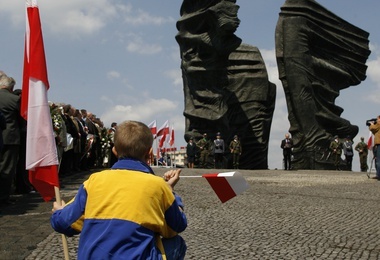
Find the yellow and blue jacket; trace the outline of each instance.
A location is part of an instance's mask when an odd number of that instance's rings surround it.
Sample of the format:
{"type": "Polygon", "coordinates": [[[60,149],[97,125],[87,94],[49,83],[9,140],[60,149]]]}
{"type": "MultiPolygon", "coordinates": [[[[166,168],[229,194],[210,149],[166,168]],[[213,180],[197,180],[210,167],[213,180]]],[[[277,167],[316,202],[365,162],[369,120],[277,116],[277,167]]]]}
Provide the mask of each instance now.
{"type": "Polygon", "coordinates": [[[106,170],[93,174],[81,185],[75,198],[62,209],[54,212],[51,218],[51,224],[54,230],[69,236],[81,233],[78,250],[78,259],[166,259],[161,240],[161,237],[168,238],[173,237],[187,228],[187,220],[185,214],[179,208],[183,208],[181,198],[172,192],[169,186],[162,178],[148,173],[153,173],[152,169],[144,163],[130,158],[124,158],[115,163],[111,170],[106,170]]]}

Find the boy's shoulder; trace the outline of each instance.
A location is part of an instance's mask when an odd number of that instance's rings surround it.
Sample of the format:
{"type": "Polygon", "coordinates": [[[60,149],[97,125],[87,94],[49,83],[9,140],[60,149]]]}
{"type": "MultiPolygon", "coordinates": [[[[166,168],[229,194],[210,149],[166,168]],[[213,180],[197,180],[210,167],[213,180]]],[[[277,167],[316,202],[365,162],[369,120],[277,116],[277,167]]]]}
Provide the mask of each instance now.
{"type": "Polygon", "coordinates": [[[112,178],[121,178],[119,179],[126,178],[136,178],[147,179],[153,181],[163,181],[163,178],[160,177],[153,174],[144,172],[142,171],[126,169],[106,169],[92,174],[89,179],[107,178],[111,179],[112,178]]]}

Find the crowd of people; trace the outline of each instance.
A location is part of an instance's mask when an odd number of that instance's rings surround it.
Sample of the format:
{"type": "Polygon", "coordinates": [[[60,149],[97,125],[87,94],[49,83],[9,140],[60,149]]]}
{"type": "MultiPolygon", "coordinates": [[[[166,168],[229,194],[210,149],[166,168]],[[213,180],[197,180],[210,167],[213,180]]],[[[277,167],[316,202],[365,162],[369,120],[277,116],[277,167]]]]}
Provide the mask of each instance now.
{"type": "MultiPolygon", "coordinates": [[[[369,148],[363,136],[359,139],[361,140],[354,148],[354,143],[348,135],[342,143],[338,135],[335,135],[328,148],[329,152],[327,158],[332,160],[335,168],[337,171],[344,170],[341,168],[343,160],[344,169],[345,170],[352,171],[352,163],[354,154],[354,150],[358,152],[359,156],[360,164],[360,170],[363,172],[367,172],[368,168],[368,164],[367,162],[368,158],[369,148]],[[344,155],[344,159],[342,160],[342,154],[344,155]]],[[[292,167],[293,141],[289,133],[286,133],[284,138],[281,142],[280,146],[283,150],[283,160],[284,170],[290,170],[292,167]]],[[[377,128],[373,127],[378,124],[373,124],[372,130],[377,128]]],[[[374,150],[375,154],[375,149],[377,146],[375,145],[374,150]]],[[[380,136],[379,138],[379,144],[380,142],[380,136]]],[[[374,134],[378,132],[375,131],[374,134]]],[[[371,125],[370,128],[371,131],[371,125]]]]}
{"type": "MultiPolygon", "coordinates": [[[[105,127],[100,118],[85,109],[77,109],[73,106],[69,104],[49,102],[53,128],[56,143],[59,162],[59,175],[62,176],[71,174],[78,171],[87,170],[92,168],[109,167],[114,164],[117,160],[111,151],[113,144],[113,138],[118,123],[112,123],[110,128],[105,127]]],[[[13,78],[8,76],[2,71],[0,71],[0,180],[0,205],[9,204],[14,204],[10,197],[12,193],[22,194],[34,192],[34,188],[29,181],[28,172],[25,168],[26,152],[27,122],[20,116],[21,89],[15,89],[16,82],[13,78]]]]}
{"type": "Polygon", "coordinates": [[[195,142],[193,137],[190,137],[188,143],[186,147],[187,167],[190,168],[194,168],[196,160],[200,168],[210,168],[221,169],[228,168],[225,155],[229,152],[232,158],[232,167],[235,169],[239,169],[240,157],[242,153],[242,146],[240,141],[237,135],[234,136],[228,147],[230,149],[227,151],[224,140],[222,139],[220,131],[215,135],[216,137],[213,141],[208,137],[207,132],[203,134],[202,138],[195,142]],[[213,158],[210,166],[210,158],[212,154],[213,158]]]}
{"type": "Polygon", "coordinates": [[[56,104],[51,102],[49,103],[53,124],[54,133],[56,141],[59,162],[60,162],[59,175],[67,175],[76,172],[86,170],[93,168],[109,167],[116,162],[116,158],[112,153],[114,135],[117,127],[117,123],[112,123],[110,128],[105,127],[100,118],[85,109],[77,109],[73,106],[69,104],[56,104]]]}

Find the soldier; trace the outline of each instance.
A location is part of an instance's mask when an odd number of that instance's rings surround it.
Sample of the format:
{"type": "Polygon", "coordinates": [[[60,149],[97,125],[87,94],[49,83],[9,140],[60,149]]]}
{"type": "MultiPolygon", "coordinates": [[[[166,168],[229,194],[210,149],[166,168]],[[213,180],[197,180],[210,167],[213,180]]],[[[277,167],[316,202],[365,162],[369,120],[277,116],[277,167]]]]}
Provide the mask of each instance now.
{"type": "Polygon", "coordinates": [[[347,136],[345,141],[343,144],[343,150],[345,157],[346,164],[347,166],[347,170],[352,171],[352,162],[354,153],[353,152],[353,140],[352,142],[350,136],[347,136]]]}
{"type": "Polygon", "coordinates": [[[332,156],[333,155],[335,169],[340,171],[340,164],[342,149],[342,144],[340,143],[339,138],[338,136],[334,136],[334,140],[331,142],[329,147],[331,151],[332,156]]]}
{"type": "Polygon", "coordinates": [[[214,141],[214,158],[215,168],[218,169],[224,168],[223,165],[223,156],[225,149],[224,141],[221,137],[221,136],[220,132],[218,132],[214,141]]]}
{"type": "Polygon", "coordinates": [[[197,144],[200,150],[200,167],[202,168],[206,168],[207,163],[210,153],[211,146],[212,146],[210,141],[207,136],[207,133],[203,133],[203,138],[198,141],[197,144]]]}
{"type": "Polygon", "coordinates": [[[368,147],[367,143],[364,142],[364,137],[361,137],[361,142],[360,142],[355,146],[355,150],[359,153],[360,165],[361,171],[363,172],[367,172],[368,168],[367,161],[368,151],[368,147]]]}
{"type": "Polygon", "coordinates": [[[229,148],[233,157],[233,168],[238,170],[239,166],[240,157],[242,153],[242,148],[241,144],[237,135],[235,135],[233,140],[231,142],[229,146],[229,148]]]}

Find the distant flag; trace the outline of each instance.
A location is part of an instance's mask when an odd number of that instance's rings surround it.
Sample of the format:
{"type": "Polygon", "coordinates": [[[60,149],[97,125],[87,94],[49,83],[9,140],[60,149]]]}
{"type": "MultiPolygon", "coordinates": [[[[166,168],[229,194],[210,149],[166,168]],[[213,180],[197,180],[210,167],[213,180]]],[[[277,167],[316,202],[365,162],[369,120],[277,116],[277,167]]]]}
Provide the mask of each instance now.
{"type": "Polygon", "coordinates": [[[218,197],[221,201],[223,203],[240,194],[248,188],[248,184],[240,172],[228,172],[224,173],[218,173],[206,174],[202,175],[208,182],[218,197]]]}
{"type": "Polygon", "coordinates": [[[169,142],[170,147],[171,147],[173,146],[175,141],[174,126],[172,125],[170,133],[170,137],[169,142]]]}
{"type": "Polygon", "coordinates": [[[164,143],[166,139],[166,134],[165,134],[161,136],[159,143],[159,148],[162,148],[164,145],[164,143]]]}
{"type": "Polygon", "coordinates": [[[29,172],[29,178],[31,183],[41,195],[45,201],[50,201],[55,195],[55,191],[54,186],[59,188],[58,169],[58,159],[53,130],[50,110],[47,99],[47,91],[49,87],[43,40],[38,6],[36,0],[26,0],[26,28],[25,43],[24,66],[23,80],[21,102],[21,114],[27,121],[26,167],[29,172]]]}
{"type": "Polygon", "coordinates": [[[159,146],[161,148],[162,148],[166,139],[166,135],[169,135],[169,121],[167,120],[161,127],[158,131],[157,133],[157,137],[160,137],[159,146]]]}
{"type": "Polygon", "coordinates": [[[169,121],[167,120],[159,129],[157,133],[157,136],[168,135],[169,133],[169,121]]]}
{"type": "Polygon", "coordinates": [[[156,124],[156,120],[155,120],[151,122],[148,126],[150,129],[154,139],[155,137],[156,139],[157,129],[156,124]]]}
{"type": "Polygon", "coordinates": [[[369,132],[369,136],[367,141],[367,145],[369,150],[373,150],[372,149],[374,145],[374,136],[370,130],[369,132]]]}

